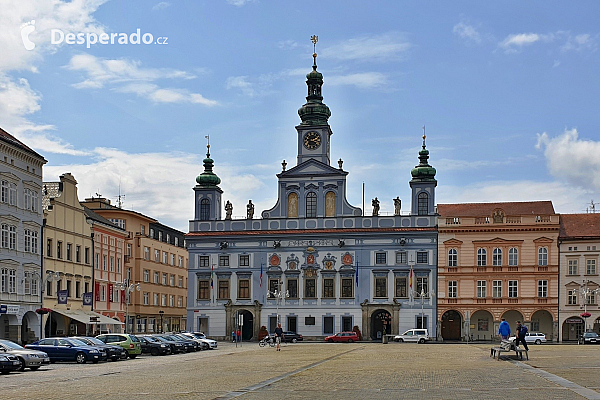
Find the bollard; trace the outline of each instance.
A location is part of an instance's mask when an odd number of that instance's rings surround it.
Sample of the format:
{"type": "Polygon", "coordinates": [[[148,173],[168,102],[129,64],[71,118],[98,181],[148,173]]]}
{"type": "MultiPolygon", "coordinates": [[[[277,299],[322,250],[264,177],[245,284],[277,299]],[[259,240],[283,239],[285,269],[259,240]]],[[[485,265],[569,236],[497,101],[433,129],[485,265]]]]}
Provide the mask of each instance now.
{"type": "Polygon", "coordinates": [[[385,333],[382,337],[382,344],[388,344],[388,337],[385,333]]]}

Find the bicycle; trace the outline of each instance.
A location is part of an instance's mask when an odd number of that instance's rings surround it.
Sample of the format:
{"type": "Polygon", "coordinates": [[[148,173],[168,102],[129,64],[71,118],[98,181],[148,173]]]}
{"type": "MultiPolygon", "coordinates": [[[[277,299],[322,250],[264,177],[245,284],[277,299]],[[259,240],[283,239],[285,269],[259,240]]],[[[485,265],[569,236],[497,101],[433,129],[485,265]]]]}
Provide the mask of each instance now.
{"type": "Polygon", "coordinates": [[[268,344],[271,347],[275,347],[276,344],[275,343],[274,338],[270,337],[271,336],[267,336],[258,342],[260,343],[258,343],[260,347],[264,347],[268,344]]]}

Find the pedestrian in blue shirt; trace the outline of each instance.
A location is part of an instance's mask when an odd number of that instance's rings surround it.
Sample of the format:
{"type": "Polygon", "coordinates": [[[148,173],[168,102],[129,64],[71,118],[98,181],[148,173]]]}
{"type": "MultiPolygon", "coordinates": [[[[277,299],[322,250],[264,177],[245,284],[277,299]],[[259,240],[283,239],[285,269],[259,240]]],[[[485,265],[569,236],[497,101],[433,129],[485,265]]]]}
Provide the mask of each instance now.
{"type": "Polygon", "coordinates": [[[507,340],[510,335],[511,331],[509,324],[503,317],[499,326],[498,334],[502,337],[500,338],[503,340],[507,340]]]}

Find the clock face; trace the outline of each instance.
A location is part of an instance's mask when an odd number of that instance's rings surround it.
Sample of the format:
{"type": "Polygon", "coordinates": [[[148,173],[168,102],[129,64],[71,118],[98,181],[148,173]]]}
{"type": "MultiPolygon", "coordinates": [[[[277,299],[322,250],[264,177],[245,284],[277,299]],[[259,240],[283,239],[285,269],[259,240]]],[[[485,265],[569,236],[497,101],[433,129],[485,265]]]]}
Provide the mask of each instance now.
{"type": "Polygon", "coordinates": [[[320,146],[321,142],[321,137],[318,132],[314,131],[310,131],[305,134],[303,143],[306,148],[310,150],[312,150],[316,149],[320,146]]]}

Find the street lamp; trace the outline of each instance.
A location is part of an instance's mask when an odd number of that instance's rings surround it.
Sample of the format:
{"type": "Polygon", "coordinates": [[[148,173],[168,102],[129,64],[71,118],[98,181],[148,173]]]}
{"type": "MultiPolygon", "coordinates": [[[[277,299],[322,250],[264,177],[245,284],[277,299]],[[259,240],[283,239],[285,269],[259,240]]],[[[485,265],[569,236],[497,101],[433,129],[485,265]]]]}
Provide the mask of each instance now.
{"type": "Polygon", "coordinates": [[[584,307],[584,311],[581,315],[584,319],[585,323],[584,324],[584,331],[587,331],[587,318],[591,315],[587,311],[588,298],[590,298],[600,292],[600,288],[593,289],[587,288],[587,280],[584,280],[584,282],[580,289],[574,289],[573,291],[580,294],[583,300],[584,307]]]}
{"type": "Polygon", "coordinates": [[[160,333],[163,333],[163,317],[164,311],[162,310],[159,311],[160,319],[160,333]]]}
{"type": "Polygon", "coordinates": [[[121,290],[124,290],[126,294],[126,318],[125,333],[128,333],[129,322],[128,307],[128,306],[130,302],[130,296],[132,292],[136,290],[139,291],[141,290],[141,286],[140,283],[134,284],[133,283],[129,285],[125,282],[121,283],[116,283],[116,287],[121,290]]]}
{"type": "Polygon", "coordinates": [[[422,287],[420,293],[416,291],[415,290],[414,295],[420,297],[421,301],[421,306],[422,310],[421,315],[421,329],[425,329],[423,325],[424,325],[424,300],[425,298],[434,297],[435,295],[434,291],[431,290],[427,292],[426,293],[422,287]]]}
{"type": "Polygon", "coordinates": [[[274,291],[269,291],[269,294],[275,298],[276,300],[276,305],[277,321],[278,325],[280,322],[280,318],[278,310],[280,300],[284,302],[285,298],[289,298],[289,292],[287,289],[285,292],[281,290],[282,281],[278,279],[277,285],[279,289],[277,289],[274,291]]]}

